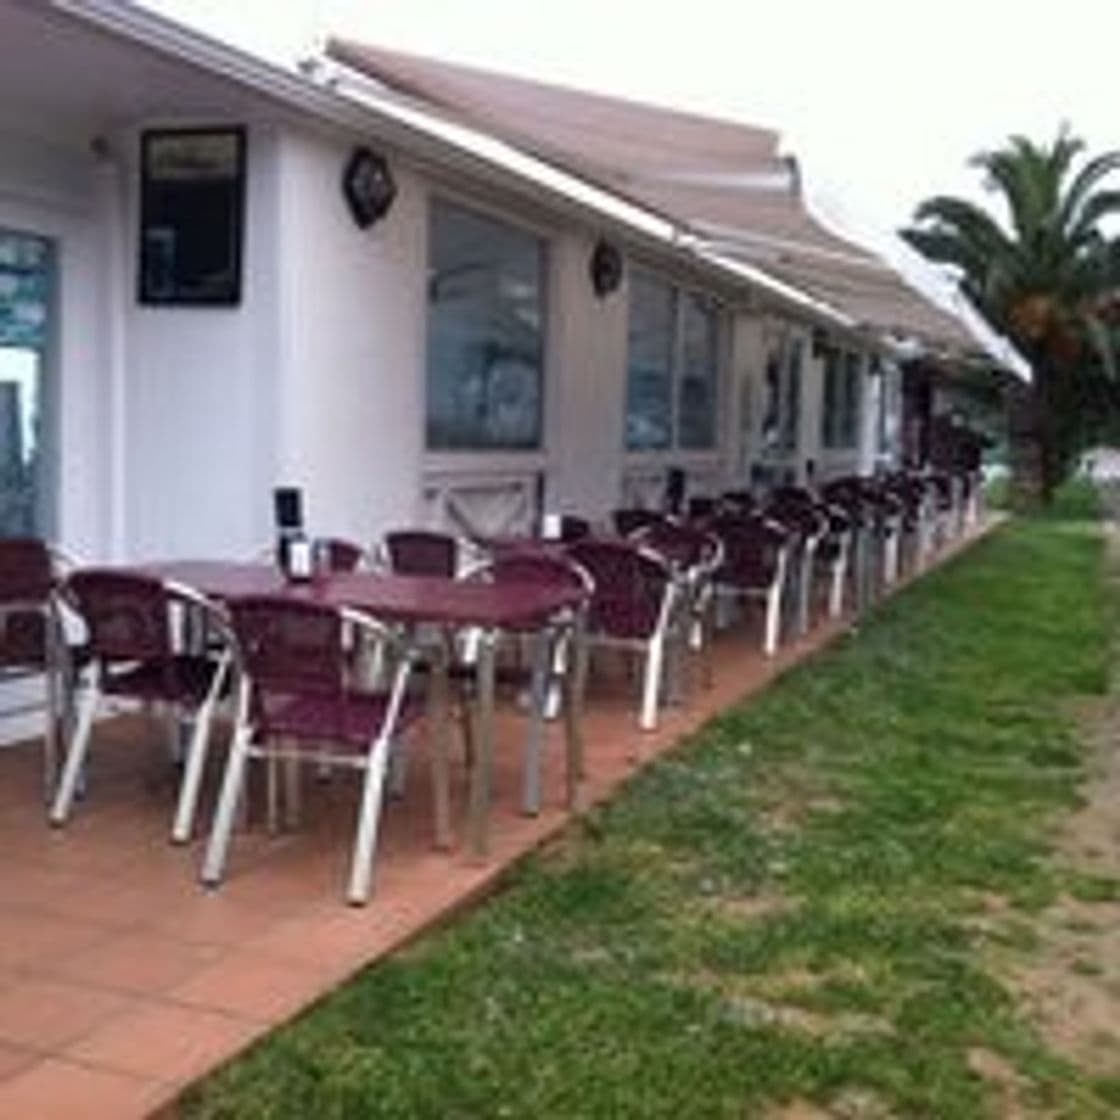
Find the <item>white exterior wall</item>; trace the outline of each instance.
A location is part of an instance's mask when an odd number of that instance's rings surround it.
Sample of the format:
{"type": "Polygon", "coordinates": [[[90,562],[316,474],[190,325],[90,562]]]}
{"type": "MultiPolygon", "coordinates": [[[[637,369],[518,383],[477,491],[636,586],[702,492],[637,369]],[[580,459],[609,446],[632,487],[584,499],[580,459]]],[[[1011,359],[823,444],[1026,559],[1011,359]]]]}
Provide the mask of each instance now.
{"type": "Polygon", "coordinates": [[[760,459],[762,443],[761,427],[765,402],[765,384],[766,341],[763,318],[752,313],[740,312],[732,317],[727,403],[724,416],[728,455],[728,488],[743,489],[750,485],[752,464],[760,459]]]}
{"type": "Polygon", "coordinates": [[[124,424],[127,437],[121,450],[124,485],[124,553],[135,558],[199,556],[246,558],[270,538],[269,484],[275,425],[275,397],[280,362],[279,245],[283,235],[278,206],[278,138],[272,130],[249,121],[241,304],[234,307],[141,306],[136,297],[139,173],[135,164],[138,142],[135,133],[124,139],[128,246],[124,300],[124,424]]]}
{"type": "Polygon", "coordinates": [[[278,386],[275,457],[258,489],[259,501],[267,501],[273,485],[290,484],[304,487],[309,527],[314,534],[343,536],[368,544],[387,527],[415,521],[421,484],[424,399],[425,282],[427,265],[427,193],[424,184],[397,161],[391,165],[399,190],[390,212],[369,230],[359,230],[349,216],[340,191],[341,172],[351,146],[306,132],[289,131],[280,142],[280,196],[277,267],[280,277],[278,386]]]}
{"type": "Polygon", "coordinates": [[[622,481],[627,352],[628,297],[626,279],[617,291],[601,298],[594,293],[587,268],[595,240],[588,234],[566,233],[556,238],[551,247],[548,381],[545,394],[548,483],[545,503],[550,510],[569,511],[601,521],[618,503],[622,481]]]}
{"type": "Polygon", "coordinates": [[[798,484],[803,485],[809,482],[807,464],[811,461],[814,465],[814,481],[820,480],[822,448],[821,431],[823,407],[824,375],[825,362],[823,356],[816,356],[810,335],[805,347],[801,384],[801,412],[795,477],[798,484]]]}

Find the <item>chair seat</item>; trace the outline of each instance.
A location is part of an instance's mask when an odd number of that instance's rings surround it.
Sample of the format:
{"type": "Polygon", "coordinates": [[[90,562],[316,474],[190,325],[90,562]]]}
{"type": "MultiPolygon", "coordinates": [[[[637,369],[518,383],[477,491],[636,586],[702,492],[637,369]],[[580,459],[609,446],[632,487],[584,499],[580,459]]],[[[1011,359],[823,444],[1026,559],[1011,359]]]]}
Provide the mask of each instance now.
{"type": "MultiPolygon", "coordinates": [[[[257,738],[286,737],[315,740],[317,744],[344,746],[354,750],[364,750],[383,725],[388,703],[388,694],[348,691],[340,695],[323,695],[305,694],[292,696],[272,695],[266,698],[254,721],[257,738]]],[[[420,697],[408,696],[403,701],[396,726],[401,731],[418,720],[424,714],[424,702],[420,697]]]]}
{"type": "Polygon", "coordinates": [[[198,705],[205,699],[213,683],[213,676],[217,669],[217,662],[209,657],[186,655],[178,655],[167,661],[159,660],[145,661],[124,669],[108,669],[103,682],[103,691],[108,695],[125,696],[146,701],[157,701],[198,705]]]}

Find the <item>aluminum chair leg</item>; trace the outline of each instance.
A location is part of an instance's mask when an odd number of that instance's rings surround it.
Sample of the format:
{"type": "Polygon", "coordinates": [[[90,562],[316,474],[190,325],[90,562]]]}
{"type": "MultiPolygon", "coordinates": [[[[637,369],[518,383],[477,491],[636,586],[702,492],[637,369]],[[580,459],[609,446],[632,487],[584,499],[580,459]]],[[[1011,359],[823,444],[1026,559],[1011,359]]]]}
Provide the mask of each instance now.
{"type": "Polygon", "coordinates": [[[235,819],[242,796],[249,752],[250,729],[245,724],[239,723],[233,735],[219,799],[205,853],[200,879],[206,886],[216,887],[222,880],[235,819]]]}
{"type": "Polygon", "coordinates": [[[96,684],[92,684],[83,699],[73,740],[68,751],[60,781],[50,813],[50,824],[57,826],[62,825],[68,817],[82,774],[91,736],[93,718],[100,699],[100,691],[96,684]]]}
{"type": "Polygon", "coordinates": [[[648,643],[645,659],[642,699],[639,721],[640,729],[644,731],[656,730],[664,666],[664,635],[660,635],[648,643]]]}
{"type": "Polygon", "coordinates": [[[540,812],[541,790],[541,771],[544,725],[549,695],[551,691],[549,667],[555,657],[552,636],[547,629],[540,631],[536,638],[533,663],[530,708],[524,751],[523,769],[522,812],[529,816],[535,816],[540,812]]]}
{"type": "Polygon", "coordinates": [[[353,905],[365,905],[371,892],[373,861],[375,851],[390,744],[388,739],[382,735],[375,743],[368,759],[363,787],[347,895],[347,901],[353,905]]]}
{"type": "Polygon", "coordinates": [[[763,652],[768,657],[774,656],[778,648],[781,618],[781,585],[778,581],[771,585],[766,594],[766,608],[763,652]]]}
{"type": "Polygon", "coordinates": [[[830,618],[835,619],[842,615],[844,607],[844,593],[847,580],[847,552],[842,550],[832,563],[828,613],[830,618]]]}
{"type": "Polygon", "coordinates": [[[884,543],[884,564],[883,581],[886,586],[892,586],[897,582],[899,563],[899,543],[898,530],[891,530],[884,543]]]}
{"type": "Polygon", "coordinates": [[[474,856],[484,858],[489,855],[490,841],[490,809],[492,793],[494,686],[495,635],[489,632],[480,632],[480,639],[477,644],[477,733],[470,777],[469,810],[470,847],[474,856]]]}
{"type": "Polygon", "coordinates": [[[195,713],[191,739],[180,785],[180,792],[171,835],[172,842],[180,844],[189,842],[192,834],[202,780],[208,753],[213,714],[223,687],[228,666],[223,661],[215,670],[215,676],[204,702],[195,713]]]}

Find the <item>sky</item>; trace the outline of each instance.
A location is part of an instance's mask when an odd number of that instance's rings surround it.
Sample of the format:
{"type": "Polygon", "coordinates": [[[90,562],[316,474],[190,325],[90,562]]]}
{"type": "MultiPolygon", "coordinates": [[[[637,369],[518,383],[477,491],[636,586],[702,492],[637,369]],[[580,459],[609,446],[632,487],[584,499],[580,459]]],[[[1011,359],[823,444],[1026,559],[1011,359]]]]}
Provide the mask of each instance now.
{"type": "Polygon", "coordinates": [[[1120,39],[1120,0],[1065,0],[1060,4],[1012,0],[693,0],[680,3],[627,0],[148,0],[148,5],[281,61],[303,55],[326,31],[382,46],[773,127],[782,133],[784,150],[798,157],[813,206],[827,219],[874,239],[906,224],[919,200],[937,192],[985,197],[969,156],[1002,143],[1012,132],[1050,141],[1064,122],[1095,151],[1120,146],[1120,90],[1115,61],[1120,39]]]}

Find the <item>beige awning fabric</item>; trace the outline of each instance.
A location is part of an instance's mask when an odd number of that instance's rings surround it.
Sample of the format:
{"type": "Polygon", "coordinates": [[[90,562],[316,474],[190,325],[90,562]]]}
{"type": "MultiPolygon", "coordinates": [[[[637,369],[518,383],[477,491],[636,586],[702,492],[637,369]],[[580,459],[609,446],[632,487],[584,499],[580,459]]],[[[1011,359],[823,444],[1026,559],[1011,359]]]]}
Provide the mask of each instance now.
{"type": "Polygon", "coordinates": [[[968,357],[981,353],[985,345],[958,317],[936,306],[877,255],[827,229],[806,207],[795,162],[781,155],[779,134],[771,130],[410,55],[336,38],[328,44],[328,56],[398,93],[652,210],[676,225],[707,250],[723,258],[746,263],[826,303],[869,330],[918,343],[933,350],[968,357]]]}

